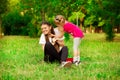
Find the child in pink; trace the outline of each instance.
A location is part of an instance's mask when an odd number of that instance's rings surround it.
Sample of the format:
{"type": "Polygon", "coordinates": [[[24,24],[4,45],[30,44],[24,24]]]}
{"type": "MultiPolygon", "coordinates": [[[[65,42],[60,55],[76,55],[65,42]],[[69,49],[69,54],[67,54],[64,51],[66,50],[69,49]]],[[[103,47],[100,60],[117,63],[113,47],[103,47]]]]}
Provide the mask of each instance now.
{"type": "Polygon", "coordinates": [[[76,66],[77,65],[80,63],[80,52],[79,47],[81,40],[84,36],[82,30],[79,29],[79,27],[72,23],[67,21],[64,17],[65,16],[59,15],[57,15],[54,20],[54,21],[58,28],[58,30],[60,30],[62,34],[61,34],[57,37],[61,37],[65,34],[63,33],[66,32],[72,35],[74,39],[72,40],[74,40],[73,43],[73,51],[74,53],[73,58],[73,62],[76,66]]]}

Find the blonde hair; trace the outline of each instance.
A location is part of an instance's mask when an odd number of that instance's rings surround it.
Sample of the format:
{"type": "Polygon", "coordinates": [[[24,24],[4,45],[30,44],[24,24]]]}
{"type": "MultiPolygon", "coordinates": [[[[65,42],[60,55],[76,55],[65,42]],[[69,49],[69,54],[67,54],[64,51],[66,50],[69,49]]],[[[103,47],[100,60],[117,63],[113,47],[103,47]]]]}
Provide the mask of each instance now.
{"type": "Polygon", "coordinates": [[[54,20],[54,21],[56,25],[60,25],[65,23],[65,17],[61,15],[57,15],[54,20]]]}

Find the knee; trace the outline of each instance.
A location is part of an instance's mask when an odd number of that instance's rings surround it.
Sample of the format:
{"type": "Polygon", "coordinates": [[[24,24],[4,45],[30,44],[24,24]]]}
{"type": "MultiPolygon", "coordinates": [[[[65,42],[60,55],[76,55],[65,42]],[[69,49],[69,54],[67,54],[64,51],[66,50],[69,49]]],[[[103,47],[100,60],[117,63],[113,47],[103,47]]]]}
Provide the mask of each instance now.
{"type": "Polygon", "coordinates": [[[51,44],[50,42],[46,42],[45,46],[47,47],[52,45],[51,44]]]}
{"type": "Polygon", "coordinates": [[[46,42],[45,47],[45,49],[50,49],[54,46],[49,42],[46,42]]]}
{"type": "Polygon", "coordinates": [[[50,45],[51,43],[50,42],[46,42],[46,45],[50,45]]]}
{"type": "Polygon", "coordinates": [[[67,46],[63,46],[63,48],[61,49],[68,50],[68,47],[67,46]]]}

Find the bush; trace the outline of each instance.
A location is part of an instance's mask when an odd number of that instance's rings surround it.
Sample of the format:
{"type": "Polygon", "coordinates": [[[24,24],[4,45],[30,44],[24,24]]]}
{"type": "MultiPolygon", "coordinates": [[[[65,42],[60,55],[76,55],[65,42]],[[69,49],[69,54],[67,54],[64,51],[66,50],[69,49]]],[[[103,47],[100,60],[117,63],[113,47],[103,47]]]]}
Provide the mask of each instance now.
{"type": "Polygon", "coordinates": [[[28,27],[27,26],[28,24],[31,20],[32,19],[31,16],[26,13],[24,16],[21,16],[19,12],[15,10],[14,12],[11,12],[3,16],[2,21],[2,25],[4,30],[4,34],[7,35],[28,35],[28,27]]]}
{"type": "Polygon", "coordinates": [[[105,26],[103,27],[104,31],[106,34],[107,35],[106,38],[107,41],[113,41],[113,40],[115,36],[115,35],[113,31],[113,27],[110,23],[106,22],[105,26]]]}
{"type": "Polygon", "coordinates": [[[28,24],[29,29],[28,32],[29,30],[28,35],[31,37],[37,37],[38,31],[37,27],[33,24],[31,23],[28,24]]]}
{"type": "Polygon", "coordinates": [[[70,35],[67,33],[64,34],[65,38],[65,41],[68,41],[70,39],[70,35]]]}

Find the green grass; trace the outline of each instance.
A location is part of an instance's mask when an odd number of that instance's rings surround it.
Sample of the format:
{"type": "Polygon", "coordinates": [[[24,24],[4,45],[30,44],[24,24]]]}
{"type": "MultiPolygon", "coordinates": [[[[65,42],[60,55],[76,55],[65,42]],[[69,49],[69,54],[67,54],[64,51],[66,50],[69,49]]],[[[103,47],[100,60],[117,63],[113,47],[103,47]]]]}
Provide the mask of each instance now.
{"type": "MultiPolygon", "coordinates": [[[[71,68],[59,68],[59,64],[57,63],[50,64],[46,63],[43,62],[43,52],[40,45],[37,43],[39,42],[39,38],[30,38],[26,36],[6,36],[0,39],[0,80],[120,80],[120,34],[116,34],[115,41],[113,42],[109,42],[105,41],[105,35],[103,34],[85,34],[85,36],[81,43],[80,49],[81,51],[81,58],[82,64],[81,64],[77,67],[73,65],[71,68]]],[[[69,57],[72,57],[72,39],[66,42],[67,47],[68,45],[69,51],[69,57]]]]}

